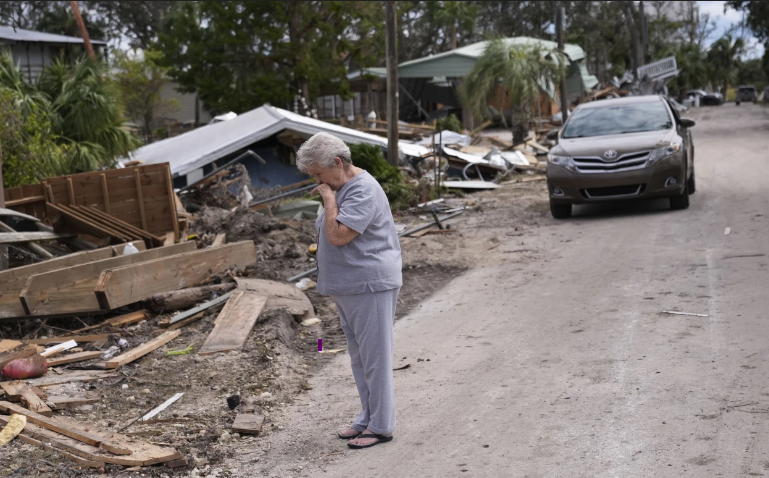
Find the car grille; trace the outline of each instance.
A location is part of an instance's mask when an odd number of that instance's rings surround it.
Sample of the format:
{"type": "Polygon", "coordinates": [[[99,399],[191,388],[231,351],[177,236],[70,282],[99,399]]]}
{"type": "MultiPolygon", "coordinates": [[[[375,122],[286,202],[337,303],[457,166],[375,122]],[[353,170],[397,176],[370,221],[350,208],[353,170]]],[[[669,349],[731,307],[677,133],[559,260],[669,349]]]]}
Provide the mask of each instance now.
{"type": "Polygon", "coordinates": [[[608,161],[598,157],[573,157],[574,164],[579,171],[583,173],[601,173],[625,171],[644,168],[651,153],[649,150],[644,152],[638,152],[628,153],[621,156],[615,161],[608,161]]]}
{"type": "Polygon", "coordinates": [[[598,188],[589,188],[581,190],[584,197],[588,199],[610,198],[631,197],[642,194],[645,186],[644,184],[637,184],[633,185],[598,188]]]}

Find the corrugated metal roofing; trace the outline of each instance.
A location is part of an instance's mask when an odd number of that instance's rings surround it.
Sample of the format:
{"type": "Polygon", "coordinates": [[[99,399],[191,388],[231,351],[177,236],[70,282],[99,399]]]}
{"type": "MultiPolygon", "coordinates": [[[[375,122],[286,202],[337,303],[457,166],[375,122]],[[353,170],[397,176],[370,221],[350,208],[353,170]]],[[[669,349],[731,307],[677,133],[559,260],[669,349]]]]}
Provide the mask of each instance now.
{"type": "MultiPolygon", "coordinates": [[[[150,144],[138,149],[131,155],[131,159],[142,160],[146,164],[169,162],[173,175],[184,175],[259,141],[270,137],[284,130],[289,130],[309,136],[319,132],[328,132],[350,144],[363,143],[386,147],[388,139],[375,135],[366,133],[293,113],[273,106],[265,105],[229,120],[204,126],[180,135],[150,144]]],[[[420,156],[428,152],[428,149],[418,145],[400,142],[399,148],[405,155],[420,156]]]]}
{"type": "MultiPolygon", "coordinates": [[[[40,32],[5,26],[0,26],[0,39],[9,40],[19,42],[61,43],[76,43],[83,44],[83,38],[48,33],[40,32]]],[[[106,45],[106,41],[91,39],[91,44],[106,45]]]]}

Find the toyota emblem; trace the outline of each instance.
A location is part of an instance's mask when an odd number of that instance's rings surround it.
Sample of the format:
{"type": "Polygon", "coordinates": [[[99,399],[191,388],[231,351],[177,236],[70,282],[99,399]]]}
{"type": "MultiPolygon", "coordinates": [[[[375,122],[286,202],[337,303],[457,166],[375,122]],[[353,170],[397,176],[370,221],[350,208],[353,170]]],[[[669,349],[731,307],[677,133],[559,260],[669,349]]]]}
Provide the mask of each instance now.
{"type": "Polygon", "coordinates": [[[616,158],[618,154],[617,153],[615,150],[609,150],[604,153],[604,157],[609,160],[612,160],[616,158]]]}

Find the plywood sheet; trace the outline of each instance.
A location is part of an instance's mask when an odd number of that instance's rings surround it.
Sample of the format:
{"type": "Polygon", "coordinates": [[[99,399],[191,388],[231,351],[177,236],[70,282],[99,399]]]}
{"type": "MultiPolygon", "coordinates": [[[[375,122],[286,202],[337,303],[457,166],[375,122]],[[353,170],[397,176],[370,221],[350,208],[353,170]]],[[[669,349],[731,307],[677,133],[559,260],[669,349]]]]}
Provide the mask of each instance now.
{"type": "Polygon", "coordinates": [[[216,319],[214,328],[197,354],[202,355],[208,355],[220,352],[236,351],[241,349],[245,343],[267,301],[267,297],[248,291],[235,291],[216,319]]]}

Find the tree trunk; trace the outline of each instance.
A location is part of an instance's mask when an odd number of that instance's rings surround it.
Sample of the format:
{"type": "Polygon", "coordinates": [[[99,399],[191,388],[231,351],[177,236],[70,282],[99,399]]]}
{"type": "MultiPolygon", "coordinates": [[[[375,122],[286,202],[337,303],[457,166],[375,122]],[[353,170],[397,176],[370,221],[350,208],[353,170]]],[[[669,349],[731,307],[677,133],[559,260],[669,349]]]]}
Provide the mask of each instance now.
{"type": "Polygon", "coordinates": [[[198,287],[156,294],[144,301],[144,306],[154,311],[171,311],[190,308],[200,302],[210,300],[212,291],[220,295],[235,289],[236,285],[232,283],[198,287]]]}
{"type": "Polygon", "coordinates": [[[641,42],[638,25],[635,20],[635,6],[633,1],[624,1],[619,2],[626,20],[627,28],[630,36],[631,50],[631,66],[633,73],[638,81],[638,68],[643,64],[641,59],[642,51],[641,42]]]}

